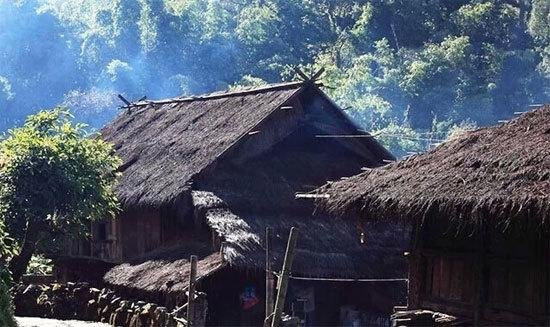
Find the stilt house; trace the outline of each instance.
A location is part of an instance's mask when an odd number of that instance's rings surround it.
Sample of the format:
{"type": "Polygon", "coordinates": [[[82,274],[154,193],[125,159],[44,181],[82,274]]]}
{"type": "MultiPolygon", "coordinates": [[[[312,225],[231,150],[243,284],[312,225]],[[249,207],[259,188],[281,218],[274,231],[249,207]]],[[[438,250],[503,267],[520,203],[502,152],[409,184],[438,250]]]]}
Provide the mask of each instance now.
{"type": "Polygon", "coordinates": [[[120,169],[122,176],[116,190],[124,209],[117,219],[93,225],[93,242],[72,247],[72,253],[60,261],[59,271],[69,279],[78,277],[76,260],[99,260],[115,265],[103,278],[112,287],[139,297],[147,297],[169,306],[181,303],[188,282],[189,266],[187,260],[192,253],[198,256],[199,289],[207,292],[210,324],[257,325],[264,320],[265,272],[265,228],[274,228],[273,251],[274,269],[280,270],[288,233],[292,225],[299,228],[298,245],[292,275],[310,280],[293,280],[286,312],[293,310],[311,323],[334,323],[340,320],[340,309],[347,305],[360,307],[367,319],[376,320],[388,312],[393,302],[404,296],[404,284],[390,285],[383,289],[351,282],[358,278],[404,277],[406,270],[400,246],[404,243],[403,235],[387,229],[365,232],[368,242],[361,242],[361,232],[351,223],[337,221],[323,216],[311,217],[313,203],[295,199],[296,193],[311,191],[328,181],[356,174],[366,167],[378,167],[394,157],[366,132],[362,131],[312,82],[293,82],[250,89],[216,93],[200,96],[137,103],[123,110],[113,122],[101,130],[101,138],[111,143],[124,162],[120,169]],[[344,279],[348,282],[322,282],[323,278],[344,279]]]}
{"type": "Polygon", "coordinates": [[[412,240],[409,261],[408,311],[394,315],[397,325],[430,325],[447,322],[481,325],[550,325],[550,106],[546,105],[501,125],[468,132],[427,152],[359,175],[344,181],[326,185],[317,192],[328,196],[317,203],[327,212],[353,219],[406,221],[412,225],[412,240]]]}

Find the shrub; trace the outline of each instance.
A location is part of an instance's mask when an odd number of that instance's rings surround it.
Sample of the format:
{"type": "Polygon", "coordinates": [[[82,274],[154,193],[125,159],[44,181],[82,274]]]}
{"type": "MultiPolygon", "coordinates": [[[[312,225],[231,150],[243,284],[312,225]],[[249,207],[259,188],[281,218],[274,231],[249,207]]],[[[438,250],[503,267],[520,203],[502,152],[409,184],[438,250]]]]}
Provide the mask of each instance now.
{"type": "Polygon", "coordinates": [[[10,295],[6,280],[8,279],[1,275],[0,280],[0,326],[11,327],[16,327],[17,325],[15,322],[13,315],[13,309],[10,295]]]}

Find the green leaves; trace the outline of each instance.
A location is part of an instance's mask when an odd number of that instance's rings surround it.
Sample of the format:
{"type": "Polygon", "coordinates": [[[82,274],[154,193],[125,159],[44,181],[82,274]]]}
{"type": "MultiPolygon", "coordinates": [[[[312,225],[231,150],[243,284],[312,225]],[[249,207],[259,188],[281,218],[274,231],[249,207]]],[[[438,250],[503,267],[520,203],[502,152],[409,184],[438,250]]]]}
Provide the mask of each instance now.
{"type": "Polygon", "coordinates": [[[366,129],[381,129],[394,124],[429,130],[435,118],[456,123],[470,119],[481,125],[493,124],[500,119],[506,119],[529,104],[547,102],[550,97],[550,2],[546,0],[519,1],[387,0],[256,0],[234,1],[203,0],[31,0],[24,6],[5,5],[13,15],[1,27],[9,31],[2,40],[10,44],[4,57],[7,69],[0,78],[0,128],[8,126],[45,103],[59,103],[64,96],[67,104],[79,109],[79,119],[86,119],[99,128],[116,111],[103,109],[113,103],[113,92],[125,94],[128,99],[137,99],[146,94],[150,98],[172,97],[182,93],[201,93],[233,86],[257,85],[293,78],[292,67],[325,68],[323,83],[334,88],[327,92],[366,129]],[[37,63],[34,70],[22,71],[19,67],[30,62],[37,63]]]}
{"type": "Polygon", "coordinates": [[[37,226],[42,236],[57,233],[66,233],[75,236],[85,234],[89,221],[105,218],[111,218],[117,210],[118,206],[113,187],[117,176],[115,170],[120,164],[120,160],[112,156],[113,148],[105,142],[89,137],[82,124],[72,124],[70,115],[66,110],[58,108],[50,111],[43,111],[28,118],[23,127],[11,130],[0,144],[0,157],[2,161],[0,168],[0,201],[3,205],[0,209],[0,220],[6,224],[10,235],[20,242],[29,226],[37,226]]]}
{"type": "Polygon", "coordinates": [[[351,34],[357,38],[363,38],[367,37],[369,24],[372,22],[373,12],[373,7],[370,2],[363,6],[361,14],[359,18],[355,23],[351,30],[351,34]]]}
{"type": "MultiPolygon", "coordinates": [[[[0,326],[11,327],[16,327],[17,325],[14,320],[13,312],[13,308],[9,291],[7,284],[1,276],[0,277],[0,326]]],[[[0,275],[2,275],[4,271],[0,266],[0,275]]]]}
{"type": "Polygon", "coordinates": [[[417,55],[415,59],[405,63],[405,73],[401,85],[405,91],[413,95],[417,96],[426,91],[431,89],[436,85],[442,83],[457,83],[457,78],[460,78],[461,71],[464,66],[466,58],[468,58],[469,41],[468,37],[463,36],[461,37],[449,37],[439,44],[426,44],[424,50],[417,55]]]}
{"type": "Polygon", "coordinates": [[[33,255],[28,265],[27,269],[26,274],[39,275],[48,275],[52,274],[53,266],[53,264],[52,260],[47,258],[42,255],[33,255]]]}
{"type": "Polygon", "coordinates": [[[520,9],[508,4],[500,4],[492,2],[485,2],[462,5],[453,15],[453,21],[458,29],[460,34],[469,36],[476,42],[490,42],[495,43],[502,47],[506,47],[510,46],[514,39],[516,30],[519,30],[520,20],[520,9]]]}
{"type": "Polygon", "coordinates": [[[16,325],[13,319],[13,309],[9,292],[9,286],[12,282],[10,273],[6,268],[6,262],[16,254],[16,250],[13,244],[13,240],[7,236],[4,223],[0,218],[0,326],[15,327],[16,325]]]}
{"type": "Polygon", "coordinates": [[[276,6],[258,5],[254,5],[249,7],[244,8],[239,15],[237,27],[235,31],[239,40],[248,45],[252,45],[265,43],[272,32],[278,19],[278,14],[276,6]]]}

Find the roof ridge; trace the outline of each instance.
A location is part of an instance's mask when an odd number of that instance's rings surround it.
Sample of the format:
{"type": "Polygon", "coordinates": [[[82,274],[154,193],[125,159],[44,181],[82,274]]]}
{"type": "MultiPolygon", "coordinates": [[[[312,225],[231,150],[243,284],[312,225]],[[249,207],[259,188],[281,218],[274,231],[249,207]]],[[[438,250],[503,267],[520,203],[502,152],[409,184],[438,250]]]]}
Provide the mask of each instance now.
{"type": "Polygon", "coordinates": [[[165,104],[186,102],[190,102],[200,100],[206,100],[222,98],[234,96],[245,95],[263,92],[294,87],[302,87],[307,82],[301,81],[292,81],[294,82],[273,83],[249,88],[233,90],[228,89],[224,91],[216,91],[199,95],[180,97],[158,100],[136,102],[122,108],[129,108],[143,106],[153,104],[165,104]]]}

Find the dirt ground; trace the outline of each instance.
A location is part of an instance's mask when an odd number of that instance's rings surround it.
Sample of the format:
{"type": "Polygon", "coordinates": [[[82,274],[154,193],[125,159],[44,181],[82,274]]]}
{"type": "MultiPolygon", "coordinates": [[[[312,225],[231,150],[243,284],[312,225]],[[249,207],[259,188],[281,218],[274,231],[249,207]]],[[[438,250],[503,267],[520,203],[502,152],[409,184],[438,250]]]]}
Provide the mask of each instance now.
{"type": "Polygon", "coordinates": [[[64,321],[52,319],[36,318],[32,317],[16,317],[16,320],[20,327],[107,327],[110,325],[101,323],[94,322],[76,321],[77,320],[64,321]]]}

